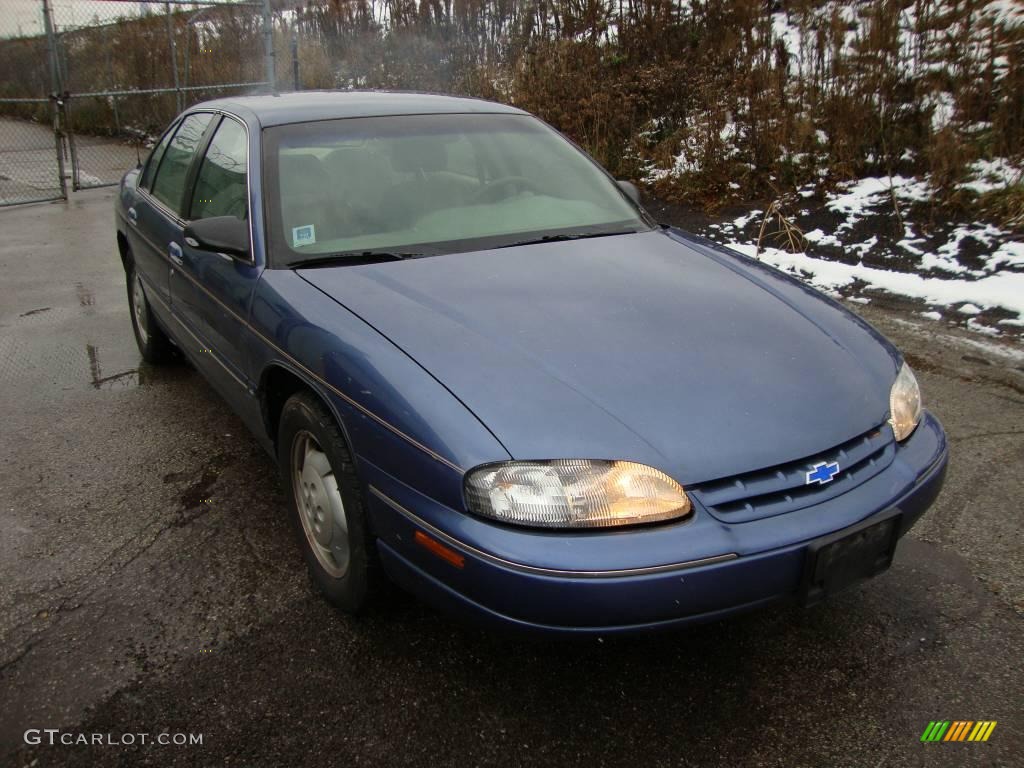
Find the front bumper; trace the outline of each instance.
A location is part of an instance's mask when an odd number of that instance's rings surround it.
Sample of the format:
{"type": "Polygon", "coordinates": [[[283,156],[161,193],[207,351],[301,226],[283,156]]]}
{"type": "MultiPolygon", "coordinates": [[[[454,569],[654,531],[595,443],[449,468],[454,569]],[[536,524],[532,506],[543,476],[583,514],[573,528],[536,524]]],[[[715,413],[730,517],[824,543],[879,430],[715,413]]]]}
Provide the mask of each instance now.
{"type": "Polygon", "coordinates": [[[942,487],[948,456],[945,434],[937,420],[927,412],[913,435],[898,447],[894,463],[869,481],[826,502],[772,518],[734,524],[719,521],[698,507],[693,518],[683,523],[610,532],[572,534],[514,530],[482,521],[440,506],[370,466],[370,511],[384,568],[397,583],[432,604],[475,621],[529,632],[573,634],[605,634],[654,630],[715,619],[793,597],[800,586],[808,545],[818,538],[844,530],[895,507],[901,510],[899,536],[903,535],[934,501],[942,487]],[[416,531],[423,532],[462,555],[463,567],[456,567],[415,543],[416,531]]]}

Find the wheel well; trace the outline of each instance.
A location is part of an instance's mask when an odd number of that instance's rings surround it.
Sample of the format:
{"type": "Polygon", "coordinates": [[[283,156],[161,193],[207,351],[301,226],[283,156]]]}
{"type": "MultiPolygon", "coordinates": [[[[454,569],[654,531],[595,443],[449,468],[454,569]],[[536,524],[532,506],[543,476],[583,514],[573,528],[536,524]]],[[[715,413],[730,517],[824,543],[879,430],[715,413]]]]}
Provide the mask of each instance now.
{"type": "Polygon", "coordinates": [[[290,397],[300,391],[307,391],[319,397],[307,383],[294,373],[282,367],[275,365],[266,370],[263,375],[260,388],[261,405],[266,431],[271,440],[276,443],[281,414],[284,406],[290,397]]]}
{"type": "Polygon", "coordinates": [[[117,233],[117,244],[123,267],[127,271],[130,258],[130,252],[128,243],[125,235],[119,231],[117,233]]]}

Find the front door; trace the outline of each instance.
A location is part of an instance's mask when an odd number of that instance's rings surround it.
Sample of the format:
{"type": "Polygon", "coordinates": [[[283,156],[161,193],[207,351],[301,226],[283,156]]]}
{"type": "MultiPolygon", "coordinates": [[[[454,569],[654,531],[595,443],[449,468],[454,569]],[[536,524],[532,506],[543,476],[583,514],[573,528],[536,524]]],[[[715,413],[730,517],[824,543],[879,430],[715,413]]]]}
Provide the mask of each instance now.
{"type": "Polygon", "coordinates": [[[176,129],[168,132],[147,163],[135,202],[129,211],[129,242],[148,297],[159,314],[170,306],[169,275],[174,256],[181,250],[186,183],[193,159],[214,116],[210,113],[194,113],[184,118],[176,129]]]}
{"type": "MultiPolygon", "coordinates": [[[[170,278],[172,314],[202,346],[196,361],[203,371],[228,397],[244,418],[259,417],[258,405],[253,397],[255,386],[251,379],[247,356],[248,318],[251,298],[262,270],[249,255],[243,257],[202,250],[183,240],[180,256],[173,267],[170,278]]],[[[186,214],[189,221],[211,217],[232,216],[248,221],[250,217],[247,179],[248,143],[245,127],[234,118],[223,116],[216,127],[198,167],[186,214]]]]}

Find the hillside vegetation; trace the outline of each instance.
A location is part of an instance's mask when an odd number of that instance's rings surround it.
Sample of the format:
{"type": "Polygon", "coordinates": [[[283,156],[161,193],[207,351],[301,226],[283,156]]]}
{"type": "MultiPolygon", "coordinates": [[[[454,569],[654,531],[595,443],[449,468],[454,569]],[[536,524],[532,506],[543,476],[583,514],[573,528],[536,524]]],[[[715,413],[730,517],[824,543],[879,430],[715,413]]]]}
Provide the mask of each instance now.
{"type": "MultiPolygon", "coordinates": [[[[297,38],[302,88],[401,88],[468,94],[513,103],[539,115],[586,147],[615,174],[644,182],[662,198],[715,209],[732,201],[779,197],[811,184],[825,188],[841,180],[870,176],[927,178],[933,215],[975,213],[1018,231],[1024,227],[1024,197],[1020,176],[1024,130],[1024,9],[1015,0],[782,0],[384,0],[318,0],[297,8],[281,2],[274,7],[278,83],[292,85],[290,43],[297,38]]],[[[165,19],[159,14],[64,33],[61,40],[69,91],[165,86],[171,83],[165,19]]],[[[191,52],[186,80],[191,84],[259,80],[263,69],[260,19],[244,8],[218,8],[189,24],[193,8],[174,15],[179,78],[186,48],[191,52]]],[[[73,102],[77,129],[108,133],[129,127],[152,132],[176,110],[172,96],[118,98],[97,98],[73,102]]],[[[0,70],[7,72],[0,96],[48,90],[37,38],[0,41],[0,70]]],[[[219,93],[199,91],[188,95],[193,101],[219,93]]]]}

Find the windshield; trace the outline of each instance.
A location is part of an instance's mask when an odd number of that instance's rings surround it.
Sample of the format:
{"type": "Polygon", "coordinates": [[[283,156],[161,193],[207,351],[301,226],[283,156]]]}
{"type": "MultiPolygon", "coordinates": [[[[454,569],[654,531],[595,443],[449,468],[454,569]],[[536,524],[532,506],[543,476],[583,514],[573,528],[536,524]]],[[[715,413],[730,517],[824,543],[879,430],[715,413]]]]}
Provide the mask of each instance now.
{"type": "Polygon", "coordinates": [[[388,252],[398,255],[423,255],[490,248],[543,238],[574,237],[651,228],[639,210],[593,161],[545,124],[529,116],[494,114],[446,114],[345,119],[288,125],[267,129],[264,142],[268,214],[274,262],[290,266],[325,255],[388,252]]]}

